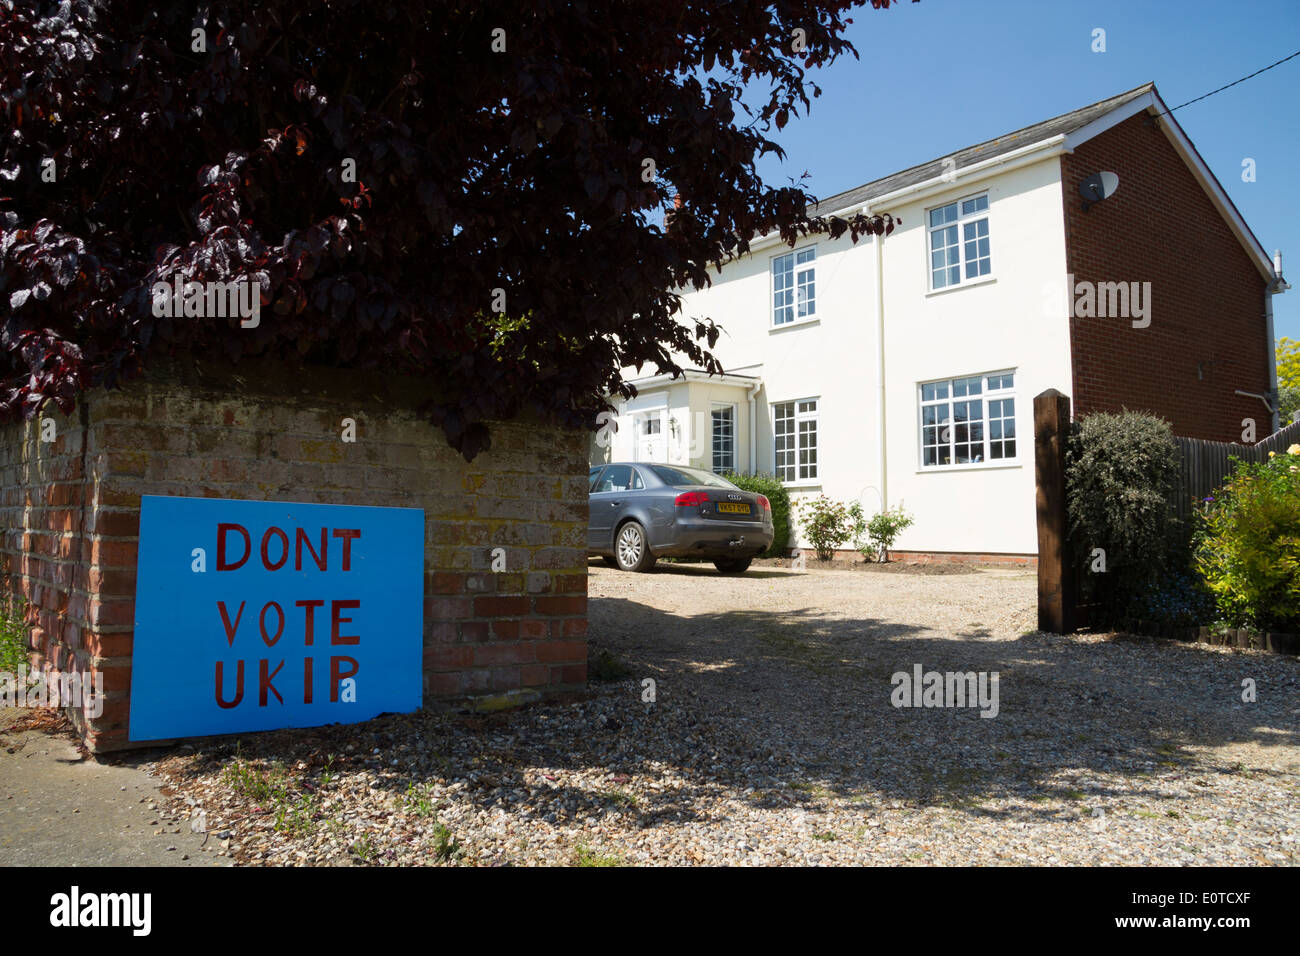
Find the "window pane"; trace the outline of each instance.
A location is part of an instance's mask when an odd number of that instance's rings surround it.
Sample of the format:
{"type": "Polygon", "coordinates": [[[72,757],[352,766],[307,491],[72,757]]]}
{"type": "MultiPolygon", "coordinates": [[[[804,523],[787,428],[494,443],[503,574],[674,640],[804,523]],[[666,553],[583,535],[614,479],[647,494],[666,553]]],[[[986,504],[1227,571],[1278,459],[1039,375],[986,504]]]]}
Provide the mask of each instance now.
{"type": "MultiPolygon", "coordinates": [[[[989,402],[989,459],[1006,459],[1015,457],[1015,437],[1014,398],[1009,397],[989,402]]],[[[996,379],[1000,382],[1005,376],[990,377],[990,381],[996,379]]]]}
{"type": "Polygon", "coordinates": [[[811,315],[815,313],[815,293],[814,272],[811,268],[800,272],[798,279],[798,308],[797,312],[800,317],[811,315]]]}
{"type": "Polygon", "coordinates": [[[616,492],[628,490],[632,479],[632,469],[628,466],[612,466],[605,471],[601,479],[598,492],[616,492]]]}
{"type": "Polygon", "coordinates": [[[773,324],[778,325],[793,321],[793,313],[794,257],[792,253],[773,259],[773,324]]]}
{"type": "Polygon", "coordinates": [[[955,203],[932,210],[930,214],[930,223],[932,227],[942,225],[948,222],[954,222],[957,218],[957,204],[955,203]]]}
{"type": "Polygon", "coordinates": [[[713,471],[718,472],[735,469],[735,433],[734,410],[730,407],[712,409],[712,445],[713,471]]]}

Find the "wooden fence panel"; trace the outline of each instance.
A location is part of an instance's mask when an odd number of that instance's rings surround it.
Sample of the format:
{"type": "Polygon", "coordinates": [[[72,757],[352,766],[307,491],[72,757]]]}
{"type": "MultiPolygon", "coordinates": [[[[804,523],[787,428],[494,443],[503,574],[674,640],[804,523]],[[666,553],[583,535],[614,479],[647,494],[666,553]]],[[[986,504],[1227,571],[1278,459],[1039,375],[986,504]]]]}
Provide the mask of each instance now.
{"type": "Polygon", "coordinates": [[[1245,461],[1260,462],[1266,459],[1270,451],[1283,454],[1290,445],[1300,442],[1300,421],[1290,425],[1252,445],[1210,441],[1176,436],[1182,459],[1181,475],[1176,487],[1174,504],[1181,519],[1189,518],[1194,508],[1206,497],[1222,485],[1232,471],[1231,458],[1238,458],[1245,461]]]}

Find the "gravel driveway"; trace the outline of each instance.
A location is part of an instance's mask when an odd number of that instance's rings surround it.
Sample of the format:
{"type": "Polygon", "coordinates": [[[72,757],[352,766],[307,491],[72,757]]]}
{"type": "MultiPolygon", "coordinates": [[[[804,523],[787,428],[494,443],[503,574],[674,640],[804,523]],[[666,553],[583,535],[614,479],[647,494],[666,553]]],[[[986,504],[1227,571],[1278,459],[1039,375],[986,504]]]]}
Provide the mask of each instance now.
{"type": "Polygon", "coordinates": [[[623,574],[592,563],[590,587],[592,694],[488,716],[431,714],[384,718],[356,727],[257,736],[235,758],[229,746],[172,755],[152,767],[168,779],[181,816],[186,796],[230,839],[213,843],[243,862],[283,863],[676,864],[1296,864],[1300,812],[1300,663],[1260,652],[1111,637],[1052,637],[1034,633],[1035,578],[1023,570],[948,568],[951,573],[807,570],[757,566],[741,577],[721,577],[708,565],[661,564],[652,574],[623,574]],[[923,671],[998,673],[998,714],[984,719],[978,707],[894,707],[891,676],[923,671]],[[1243,678],[1255,681],[1257,702],[1243,702],[1243,678]],[[647,678],[654,681],[654,703],[644,702],[647,678]]]}

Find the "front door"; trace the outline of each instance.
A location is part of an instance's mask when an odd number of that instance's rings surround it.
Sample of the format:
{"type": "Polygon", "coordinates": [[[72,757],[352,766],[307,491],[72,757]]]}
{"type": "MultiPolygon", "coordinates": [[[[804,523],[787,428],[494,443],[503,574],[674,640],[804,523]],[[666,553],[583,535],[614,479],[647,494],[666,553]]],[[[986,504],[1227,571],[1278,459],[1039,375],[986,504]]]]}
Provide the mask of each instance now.
{"type": "Polygon", "coordinates": [[[634,460],[643,462],[666,463],[666,446],[663,432],[664,416],[662,409],[636,415],[636,454],[634,460]]]}

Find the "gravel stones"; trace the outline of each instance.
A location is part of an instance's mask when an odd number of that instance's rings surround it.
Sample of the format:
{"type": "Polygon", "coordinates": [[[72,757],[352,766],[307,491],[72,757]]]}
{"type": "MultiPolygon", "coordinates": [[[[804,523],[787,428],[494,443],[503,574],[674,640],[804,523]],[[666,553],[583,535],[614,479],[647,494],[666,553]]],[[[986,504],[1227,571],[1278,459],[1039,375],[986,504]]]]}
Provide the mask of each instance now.
{"type": "Polygon", "coordinates": [[[1295,865],[1300,859],[1300,666],[1295,659],[1251,651],[1103,635],[1062,637],[1034,633],[1035,575],[1018,569],[876,574],[756,566],[743,576],[718,576],[710,566],[663,563],[651,574],[630,574],[592,565],[590,587],[590,642],[627,666],[630,677],[592,685],[589,692],[495,713],[394,715],[361,724],[263,734],[173,751],[151,768],[168,782],[163,796],[208,825],[206,851],[231,854],[240,863],[280,865],[990,865],[1295,865]],[[918,665],[943,672],[999,672],[998,716],[984,720],[975,708],[897,708],[891,704],[891,675],[918,665]],[[1242,680],[1254,680],[1258,699],[1243,702],[1242,680]],[[646,677],[654,680],[653,701],[644,700],[646,677]]]}

